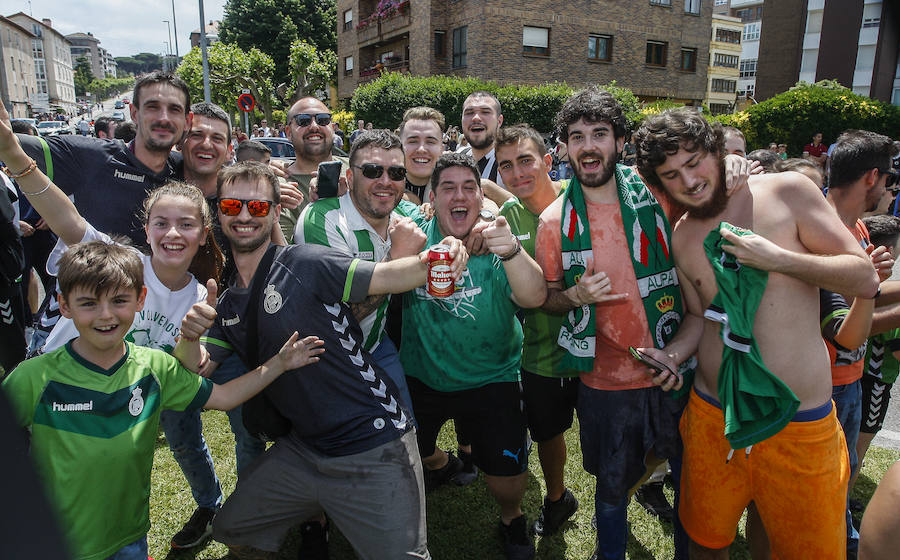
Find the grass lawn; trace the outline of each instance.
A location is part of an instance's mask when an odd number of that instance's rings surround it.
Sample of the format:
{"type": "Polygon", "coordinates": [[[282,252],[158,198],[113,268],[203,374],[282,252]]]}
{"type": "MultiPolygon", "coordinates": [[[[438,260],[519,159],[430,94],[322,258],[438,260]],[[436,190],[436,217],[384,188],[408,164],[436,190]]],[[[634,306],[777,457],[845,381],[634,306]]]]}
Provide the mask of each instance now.
{"type": "MultiPolygon", "coordinates": [[[[466,488],[446,487],[429,494],[427,500],[429,548],[434,560],[502,560],[504,556],[496,528],[500,513],[481,478],[466,488]]],[[[149,535],[150,555],[156,559],[218,559],[227,555],[227,549],[217,541],[190,551],[170,552],[169,541],[194,510],[195,505],[187,485],[165,442],[164,436],[160,433],[153,470],[151,502],[152,527],[149,535]]],[[[566,472],[567,483],[582,505],[573,520],[561,533],[549,538],[536,540],[538,559],[589,559],[595,545],[595,535],[590,525],[593,508],[593,478],[582,470],[576,425],[567,434],[569,457],[566,472]]],[[[669,559],[673,556],[672,527],[650,516],[633,499],[629,507],[630,533],[627,554],[628,559],[669,559]]],[[[205,436],[210,447],[226,496],[233,490],[236,481],[232,434],[225,413],[211,411],[203,414],[205,436]]],[[[872,447],[869,451],[853,496],[867,503],[887,468],[900,457],[900,451],[872,447]]],[[[532,451],[530,459],[530,478],[522,509],[531,521],[535,519],[543,497],[543,482],[536,451],[532,451]]],[[[352,560],[356,557],[347,543],[332,526],[331,560],[352,560]]],[[[731,559],[750,558],[744,539],[743,523],[732,549],[731,559]]],[[[292,535],[285,541],[280,558],[295,560],[297,541],[292,535]]],[[[453,432],[449,424],[440,435],[439,445],[444,448],[456,448],[453,432]]],[[[666,489],[671,502],[671,489],[666,489]]]]}

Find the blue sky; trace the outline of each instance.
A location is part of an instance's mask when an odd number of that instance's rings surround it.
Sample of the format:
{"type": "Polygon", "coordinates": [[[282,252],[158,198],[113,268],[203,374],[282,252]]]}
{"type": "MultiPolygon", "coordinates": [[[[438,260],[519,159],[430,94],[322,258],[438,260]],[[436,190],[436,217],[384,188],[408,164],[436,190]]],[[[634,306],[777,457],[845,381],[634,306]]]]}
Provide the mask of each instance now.
{"type": "MultiPolygon", "coordinates": [[[[39,20],[46,18],[52,19],[52,26],[63,34],[79,32],[91,32],[113,56],[128,56],[142,52],[164,53],[166,46],[163,41],[169,41],[167,26],[163,20],[172,20],[172,0],[5,0],[1,3],[4,16],[21,11],[39,20]]],[[[177,43],[182,56],[190,49],[189,34],[200,27],[199,12],[199,0],[175,0],[175,15],[178,33],[177,43]]],[[[222,20],[225,0],[203,0],[206,20],[222,20]]]]}

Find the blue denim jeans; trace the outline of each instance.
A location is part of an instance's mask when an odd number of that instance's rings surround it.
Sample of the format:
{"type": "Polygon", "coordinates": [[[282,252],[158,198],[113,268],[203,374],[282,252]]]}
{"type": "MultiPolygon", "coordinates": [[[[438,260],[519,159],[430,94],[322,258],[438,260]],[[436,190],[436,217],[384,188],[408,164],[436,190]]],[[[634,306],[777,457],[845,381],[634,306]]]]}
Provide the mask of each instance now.
{"type": "MultiPolygon", "coordinates": [[[[851,478],[857,469],[858,461],[856,447],[858,439],[862,412],[862,404],[861,397],[862,393],[861,384],[858,380],[852,383],[833,387],[832,397],[835,404],[836,413],[843,430],[848,448],[851,478]]],[[[853,526],[849,506],[846,513],[847,535],[847,550],[858,550],[859,533],[853,526]]]]}
{"type": "Polygon", "coordinates": [[[627,505],[629,499],[626,495],[619,504],[607,504],[595,499],[595,507],[597,530],[597,560],[625,560],[627,529],[627,505]]]}
{"type": "MultiPolygon", "coordinates": [[[[235,437],[235,444],[236,466],[238,477],[242,475],[253,461],[265,452],[266,447],[265,442],[252,436],[245,428],[242,421],[242,406],[238,406],[227,412],[231,429],[235,437]]],[[[246,373],[248,369],[235,354],[223,362],[212,375],[213,382],[217,384],[223,384],[246,373]]]]}
{"type": "Polygon", "coordinates": [[[123,547],[107,558],[106,560],[147,560],[148,556],[148,544],[146,534],[145,536],[123,547]]]}
{"type": "MultiPolygon", "coordinates": [[[[223,496],[220,483],[216,473],[211,455],[202,433],[202,424],[199,410],[182,412],[167,410],[162,412],[160,421],[170,448],[190,487],[194,499],[199,507],[218,509],[222,502],[223,496]]],[[[243,426],[241,415],[241,406],[226,412],[236,441],[235,449],[238,477],[249,464],[265,451],[265,443],[251,436],[243,426]]],[[[247,369],[234,354],[229,358],[214,372],[212,379],[215,384],[223,384],[245,373],[247,369]]]]}

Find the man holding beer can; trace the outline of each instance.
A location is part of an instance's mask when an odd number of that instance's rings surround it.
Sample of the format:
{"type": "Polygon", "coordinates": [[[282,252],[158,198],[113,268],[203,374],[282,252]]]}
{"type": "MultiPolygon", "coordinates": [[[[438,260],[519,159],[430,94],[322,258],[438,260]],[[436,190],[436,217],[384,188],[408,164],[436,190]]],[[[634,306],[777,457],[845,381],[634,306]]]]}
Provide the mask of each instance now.
{"type": "Polygon", "coordinates": [[[426,488],[433,488],[451,479],[462,466],[460,460],[436,447],[436,438],[443,424],[451,418],[471,436],[473,461],[485,474],[485,482],[501,509],[500,530],[508,558],[533,559],[535,549],[520,505],[527,481],[528,438],[519,382],[519,371],[523,334],[515,315],[518,309],[539,307],[546,298],[546,287],[540,267],[521,247],[505,218],[482,211],[483,195],[479,170],[470,155],[447,153],[438,160],[432,178],[431,201],[435,214],[431,220],[417,219],[432,249],[429,260],[433,259],[429,285],[404,294],[403,335],[400,354],[419,424],[418,443],[425,468],[426,488]],[[443,265],[441,248],[433,247],[448,235],[462,239],[481,233],[489,254],[470,257],[467,269],[448,291],[437,268],[443,265]]]}

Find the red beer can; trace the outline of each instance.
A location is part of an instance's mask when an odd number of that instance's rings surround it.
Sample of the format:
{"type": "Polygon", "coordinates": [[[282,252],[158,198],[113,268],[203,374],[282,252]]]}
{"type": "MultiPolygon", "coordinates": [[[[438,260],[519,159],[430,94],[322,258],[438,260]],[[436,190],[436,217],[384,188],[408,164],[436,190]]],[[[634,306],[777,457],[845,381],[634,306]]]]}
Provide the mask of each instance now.
{"type": "Polygon", "coordinates": [[[428,257],[427,293],[435,297],[449,297],[454,291],[455,286],[451,274],[450,265],[452,261],[449,252],[449,246],[442,244],[438,244],[430,247],[427,257],[428,257]]]}

